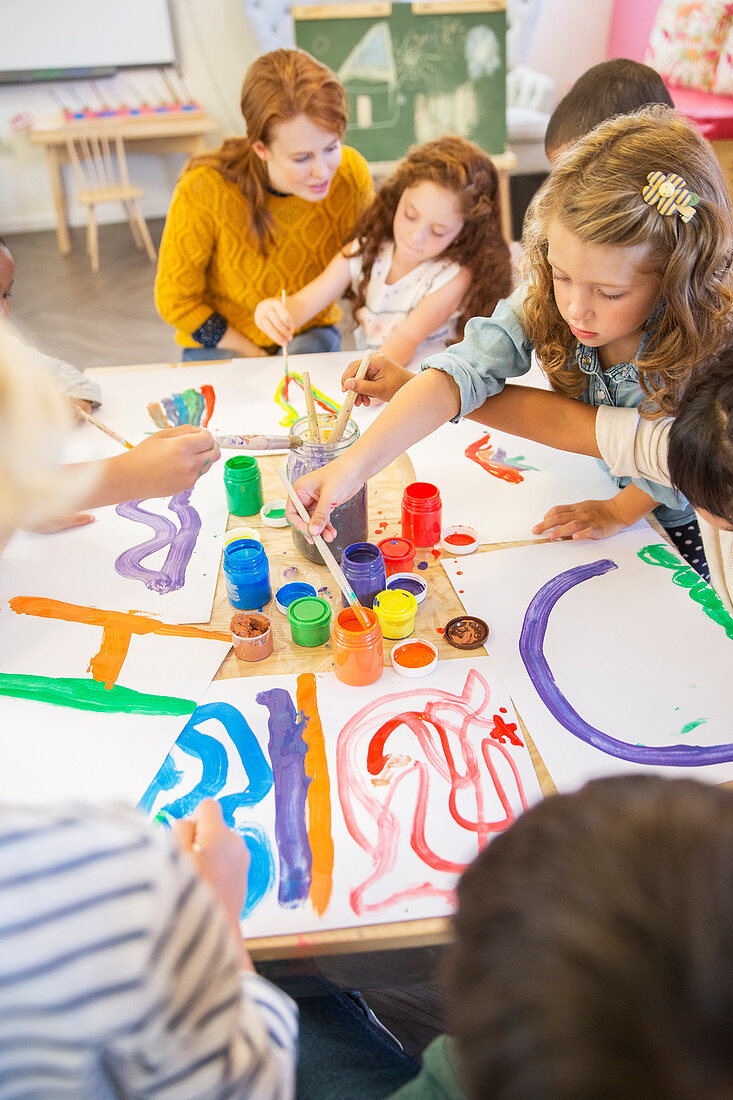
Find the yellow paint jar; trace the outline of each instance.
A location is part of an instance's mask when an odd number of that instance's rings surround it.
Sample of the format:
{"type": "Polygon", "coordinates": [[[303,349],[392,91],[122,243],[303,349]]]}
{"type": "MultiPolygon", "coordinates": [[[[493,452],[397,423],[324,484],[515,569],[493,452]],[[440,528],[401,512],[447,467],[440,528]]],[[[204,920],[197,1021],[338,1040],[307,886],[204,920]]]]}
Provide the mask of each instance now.
{"type": "Polygon", "coordinates": [[[397,640],[408,637],[415,630],[415,620],[417,609],[417,600],[413,594],[400,589],[381,591],[374,599],[373,608],[377,615],[384,638],[397,640]]]}

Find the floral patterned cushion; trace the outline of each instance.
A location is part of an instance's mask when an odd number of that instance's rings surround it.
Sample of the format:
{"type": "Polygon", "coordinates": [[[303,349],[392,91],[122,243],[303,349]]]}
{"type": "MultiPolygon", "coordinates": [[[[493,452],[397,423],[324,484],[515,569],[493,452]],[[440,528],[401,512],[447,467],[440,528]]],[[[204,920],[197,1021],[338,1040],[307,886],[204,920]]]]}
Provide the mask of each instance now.
{"type": "Polygon", "coordinates": [[[733,95],[733,24],[732,22],[721,48],[719,60],[712,88],[713,93],[721,95],[733,95]]]}
{"type": "Polygon", "coordinates": [[[658,70],[669,83],[708,92],[713,90],[721,52],[733,20],[733,3],[716,0],[662,0],[656,14],[645,59],[647,63],[658,70]]]}

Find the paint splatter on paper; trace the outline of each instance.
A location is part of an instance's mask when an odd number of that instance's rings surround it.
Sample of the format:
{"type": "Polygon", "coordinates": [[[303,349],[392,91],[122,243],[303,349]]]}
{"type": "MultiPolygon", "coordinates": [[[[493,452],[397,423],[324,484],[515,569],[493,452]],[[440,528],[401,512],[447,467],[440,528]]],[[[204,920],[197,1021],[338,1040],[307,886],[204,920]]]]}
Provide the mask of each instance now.
{"type": "Polygon", "coordinates": [[[493,476],[512,484],[519,484],[525,480],[521,472],[537,471],[537,467],[531,466],[525,463],[524,456],[520,455],[511,458],[507,457],[505,450],[501,446],[494,449],[490,443],[490,433],[487,433],[477,441],[466,448],[465,453],[466,457],[480,466],[493,476]]]}

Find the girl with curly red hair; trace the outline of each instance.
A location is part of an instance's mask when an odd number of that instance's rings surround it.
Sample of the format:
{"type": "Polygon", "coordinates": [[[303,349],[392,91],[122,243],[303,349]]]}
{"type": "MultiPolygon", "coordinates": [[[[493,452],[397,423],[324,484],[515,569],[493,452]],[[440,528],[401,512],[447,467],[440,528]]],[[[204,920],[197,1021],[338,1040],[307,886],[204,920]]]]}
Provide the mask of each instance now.
{"type": "Polygon", "coordinates": [[[385,183],[357,226],[355,238],[340,251],[320,275],[284,301],[275,297],[262,300],[255,309],[255,322],[265,334],[282,346],[313,316],[343,294],[352,297],[358,347],[378,349],[404,365],[429,341],[434,349],[461,338],[466,321],[476,314],[487,315],[511,288],[511,267],[508,247],[501,234],[497,194],[497,173],[489,157],[475,144],[450,135],[413,148],[385,183]]]}

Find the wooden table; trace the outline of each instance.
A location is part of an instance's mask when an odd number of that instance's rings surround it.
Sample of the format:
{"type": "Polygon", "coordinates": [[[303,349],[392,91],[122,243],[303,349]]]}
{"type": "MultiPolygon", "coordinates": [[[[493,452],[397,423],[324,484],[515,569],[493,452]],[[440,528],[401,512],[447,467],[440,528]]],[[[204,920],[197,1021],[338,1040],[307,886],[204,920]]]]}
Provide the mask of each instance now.
{"type": "MultiPolygon", "coordinates": [[[[367,951],[380,952],[390,949],[425,948],[450,942],[450,921],[446,918],[426,918],[304,933],[252,938],[246,942],[254,960],[306,960],[315,956],[346,955],[367,951]]],[[[286,618],[274,609],[266,609],[274,630],[274,653],[263,663],[248,664],[237,659],[232,649],[221,666],[214,680],[253,676],[327,672],[333,667],[331,646],[308,649],[293,644],[286,618]]],[[[439,561],[428,551],[418,551],[417,561],[427,560],[428,595],[419,608],[416,633],[436,643],[441,661],[465,658],[465,653],[450,646],[437,630],[464,609],[439,561]]],[[[368,537],[375,541],[401,533],[401,498],[405,486],[416,479],[410,457],[405,454],[368,481],[368,537]],[[377,524],[387,522],[387,528],[376,531],[377,524]]],[[[290,528],[268,528],[258,516],[243,518],[230,516],[227,529],[246,525],[261,531],[269,562],[273,593],[282,581],[284,570],[296,566],[315,583],[328,588],[335,615],[341,608],[341,597],[326,566],[313,564],[294,549],[290,528]]],[[[283,487],[276,470],[283,465],[282,455],[257,455],[266,500],[283,498],[283,487]]],[[[227,632],[234,610],[228,601],[223,573],[220,567],[210,622],[211,629],[227,632]]],[[[544,794],[557,792],[520,716],[519,720],[544,794]]],[[[525,543],[483,544],[479,550],[490,551],[525,543]]],[[[146,369],[141,366],[105,369],[104,373],[146,369]]],[[[385,645],[385,667],[390,665],[390,644],[385,645]]],[[[291,369],[297,370],[298,356],[290,358],[291,369]]],[[[159,369],[167,364],[149,364],[147,369],[159,369]]],[[[171,368],[193,364],[170,363],[171,368]]],[[[229,361],[216,361],[216,366],[228,365],[229,361]]],[[[100,380],[101,371],[94,374],[100,380]]]]}
{"type": "Polygon", "coordinates": [[[56,230],[59,249],[62,255],[68,255],[71,250],[68,221],[67,198],[62,167],[70,160],[66,143],[68,138],[92,129],[96,131],[107,129],[121,132],[127,151],[150,154],[169,153],[185,153],[191,156],[203,152],[206,147],[206,136],[218,130],[218,124],[202,111],[196,111],[121,118],[99,119],[69,123],[50,128],[37,126],[30,130],[30,143],[44,147],[50,179],[56,216],[56,230]]]}

